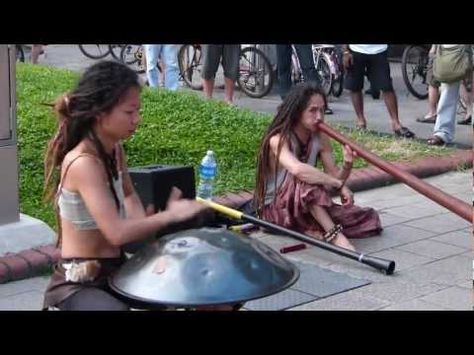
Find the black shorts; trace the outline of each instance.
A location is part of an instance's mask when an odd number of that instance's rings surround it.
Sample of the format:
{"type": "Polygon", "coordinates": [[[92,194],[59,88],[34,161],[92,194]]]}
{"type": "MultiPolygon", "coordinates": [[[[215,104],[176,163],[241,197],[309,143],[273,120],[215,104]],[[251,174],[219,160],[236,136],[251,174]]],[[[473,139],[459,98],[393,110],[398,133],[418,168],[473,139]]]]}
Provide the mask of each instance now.
{"type": "Polygon", "coordinates": [[[364,85],[364,77],[366,73],[372,87],[376,90],[381,90],[385,92],[393,91],[392,80],[390,74],[390,67],[387,56],[387,49],[386,51],[376,54],[364,54],[352,51],[351,52],[353,59],[353,64],[346,72],[346,76],[344,80],[346,89],[354,92],[361,91],[364,85]]]}
{"type": "Polygon", "coordinates": [[[202,59],[203,65],[201,74],[203,79],[207,80],[211,80],[215,79],[215,76],[222,58],[222,64],[224,72],[224,77],[236,81],[238,77],[241,45],[221,45],[209,44],[207,45],[202,45],[202,59]]]}

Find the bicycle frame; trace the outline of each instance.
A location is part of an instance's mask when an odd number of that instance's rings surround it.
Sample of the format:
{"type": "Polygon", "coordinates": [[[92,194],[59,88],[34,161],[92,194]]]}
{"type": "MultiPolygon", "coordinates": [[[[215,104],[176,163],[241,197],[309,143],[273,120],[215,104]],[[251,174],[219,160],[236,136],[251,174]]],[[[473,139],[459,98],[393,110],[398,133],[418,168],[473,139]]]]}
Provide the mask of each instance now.
{"type": "Polygon", "coordinates": [[[292,81],[297,82],[298,82],[302,81],[303,77],[302,71],[299,60],[297,54],[296,49],[294,45],[291,45],[292,50],[291,61],[292,68],[291,71],[292,81]]]}
{"type": "Polygon", "coordinates": [[[342,72],[340,69],[340,65],[335,52],[335,46],[333,45],[321,44],[323,45],[312,45],[313,55],[316,68],[319,68],[319,63],[321,56],[324,56],[329,66],[330,71],[334,79],[338,79],[341,76],[342,72]]]}

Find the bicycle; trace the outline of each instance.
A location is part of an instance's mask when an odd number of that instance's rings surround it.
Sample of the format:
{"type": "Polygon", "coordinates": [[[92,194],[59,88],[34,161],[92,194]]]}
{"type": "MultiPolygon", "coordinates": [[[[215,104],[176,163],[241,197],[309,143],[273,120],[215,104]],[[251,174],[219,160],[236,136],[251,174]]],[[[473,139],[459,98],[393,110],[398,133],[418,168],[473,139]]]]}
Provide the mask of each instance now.
{"type": "Polygon", "coordinates": [[[141,74],[145,73],[146,69],[146,61],[144,49],[143,45],[137,44],[127,44],[122,46],[119,59],[124,63],[129,66],[138,73],[141,74]]]}
{"type": "Polygon", "coordinates": [[[120,55],[122,48],[126,45],[120,44],[90,44],[92,45],[78,44],[79,48],[82,53],[87,57],[91,59],[102,59],[106,57],[110,54],[117,60],[120,60],[120,55]]]}
{"type": "Polygon", "coordinates": [[[202,51],[200,45],[192,44],[186,44],[181,47],[178,53],[178,63],[181,76],[187,86],[194,90],[202,90],[203,87],[201,79],[202,65],[202,51]]]}
{"type": "Polygon", "coordinates": [[[343,92],[344,71],[342,61],[336,50],[336,46],[328,44],[321,44],[319,45],[313,45],[313,53],[315,65],[319,74],[323,79],[323,83],[326,82],[330,87],[329,93],[338,98],[343,92]]]}
{"type": "MultiPolygon", "coordinates": [[[[341,96],[343,89],[343,72],[341,63],[336,54],[335,45],[312,45],[313,59],[314,63],[323,93],[327,96],[331,94],[336,97],[341,96]]],[[[291,70],[292,84],[296,84],[305,80],[302,71],[297,55],[295,47],[292,44],[292,68],[291,70]]]]}
{"type": "MultiPolygon", "coordinates": [[[[238,87],[248,96],[254,98],[261,98],[267,95],[271,90],[273,86],[273,73],[271,63],[264,53],[254,45],[241,48],[239,60],[239,70],[237,82],[238,87]]],[[[202,50],[200,45],[194,44],[186,44],[181,47],[178,53],[178,62],[180,70],[180,74],[187,86],[195,90],[202,90],[201,74],[202,70],[202,50]]]]}
{"type": "Polygon", "coordinates": [[[423,100],[428,98],[428,88],[427,77],[429,54],[430,45],[409,45],[404,49],[402,57],[402,74],[403,80],[409,92],[418,99],[423,100]]]}

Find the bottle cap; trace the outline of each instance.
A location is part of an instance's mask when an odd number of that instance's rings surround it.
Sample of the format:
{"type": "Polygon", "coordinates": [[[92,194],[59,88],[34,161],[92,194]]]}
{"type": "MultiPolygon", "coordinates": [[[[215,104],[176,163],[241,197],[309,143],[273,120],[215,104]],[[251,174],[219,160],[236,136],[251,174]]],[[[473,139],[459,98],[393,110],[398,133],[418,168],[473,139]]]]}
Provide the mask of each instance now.
{"type": "Polygon", "coordinates": [[[207,153],[207,155],[212,155],[215,153],[211,150],[208,150],[207,153]]]}

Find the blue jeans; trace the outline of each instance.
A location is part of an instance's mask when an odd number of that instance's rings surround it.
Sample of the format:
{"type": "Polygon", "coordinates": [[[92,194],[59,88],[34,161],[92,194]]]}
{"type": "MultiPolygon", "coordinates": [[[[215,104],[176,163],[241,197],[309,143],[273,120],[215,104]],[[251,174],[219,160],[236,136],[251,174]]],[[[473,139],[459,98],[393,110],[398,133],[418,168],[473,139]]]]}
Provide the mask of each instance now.
{"type": "Polygon", "coordinates": [[[442,83],[440,88],[441,92],[437,108],[437,117],[434,129],[434,135],[442,139],[446,143],[451,143],[454,139],[456,123],[456,111],[459,98],[460,81],[452,83],[442,83]]]}
{"type": "Polygon", "coordinates": [[[150,87],[159,87],[159,80],[157,64],[159,59],[161,58],[165,65],[165,87],[170,90],[176,91],[179,86],[178,77],[179,79],[179,70],[177,58],[178,45],[166,44],[164,45],[161,44],[157,45],[144,45],[147,69],[147,77],[150,87]]]}

